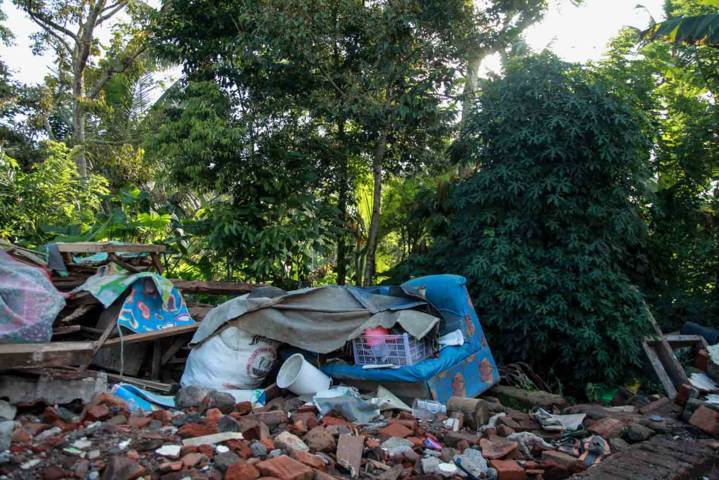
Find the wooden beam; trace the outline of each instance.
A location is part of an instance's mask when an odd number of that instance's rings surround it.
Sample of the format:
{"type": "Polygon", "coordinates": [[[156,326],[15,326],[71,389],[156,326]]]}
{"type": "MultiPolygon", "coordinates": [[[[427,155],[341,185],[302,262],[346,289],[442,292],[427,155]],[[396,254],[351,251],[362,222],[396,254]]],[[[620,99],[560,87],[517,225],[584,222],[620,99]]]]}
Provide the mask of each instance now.
{"type": "Polygon", "coordinates": [[[152,380],[160,380],[161,365],[162,351],[161,341],[158,340],[153,343],[153,349],[151,365],[151,371],[150,376],[152,380]]]}
{"type": "Polygon", "coordinates": [[[114,252],[137,253],[160,253],[166,251],[166,246],[162,245],[132,244],[116,244],[105,242],[79,242],[67,243],[59,242],[57,244],[59,252],[66,253],[93,253],[104,252],[109,253],[114,252]]]}
{"type": "Polygon", "coordinates": [[[93,359],[93,342],[51,342],[49,343],[19,344],[0,344],[0,369],[5,370],[15,368],[35,368],[76,365],[85,365],[93,359]]]}
{"type": "Polygon", "coordinates": [[[264,286],[260,284],[254,284],[242,282],[199,281],[189,280],[171,279],[174,286],[184,293],[196,293],[221,294],[241,294],[248,293],[256,288],[264,286]]]}
{"type": "Polygon", "coordinates": [[[688,378],[682,366],[660,328],[656,322],[648,307],[645,307],[652,328],[656,334],[647,338],[657,342],[653,346],[658,357],[676,388],[688,382],[688,378]]]}
{"type": "Polygon", "coordinates": [[[179,350],[183,347],[187,345],[187,340],[181,336],[178,336],[170,346],[165,351],[161,358],[161,365],[167,364],[179,350]]]}
{"type": "Polygon", "coordinates": [[[138,386],[139,387],[158,391],[164,393],[170,393],[172,390],[172,385],[168,384],[124,375],[120,375],[107,372],[107,378],[113,382],[120,383],[126,383],[138,386]]]}
{"type": "Polygon", "coordinates": [[[153,341],[164,338],[172,337],[178,335],[193,333],[198,328],[199,322],[194,324],[167,328],[162,330],[138,334],[124,335],[121,337],[116,337],[109,339],[104,343],[103,347],[108,347],[122,343],[128,344],[153,341]]]}
{"type": "MultiPolygon", "coordinates": [[[[663,335],[672,348],[682,348],[691,347],[706,348],[708,347],[708,343],[705,338],[700,335],[689,335],[673,334],[663,335]]],[[[649,342],[650,345],[656,345],[658,342],[656,338],[651,338],[649,342]]]]}
{"type": "Polygon", "coordinates": [[[80,332],[83,328],[79,325],[68,325],[66,326],[61,326],[54,328],[52,334],[53,338],[56,336],[66,335],[72,333],[80,332]]]}
{"type": "Polygon", "coordinates": [[[648,341],[644,339],[642,346],[647,356],[652,367],[664,389],[666,394],[670,399],[674,399],[676,397],[677,391],[672,380],[669,376],[664,366],[660,360],[654,347],[650,345],[648,341]]]}

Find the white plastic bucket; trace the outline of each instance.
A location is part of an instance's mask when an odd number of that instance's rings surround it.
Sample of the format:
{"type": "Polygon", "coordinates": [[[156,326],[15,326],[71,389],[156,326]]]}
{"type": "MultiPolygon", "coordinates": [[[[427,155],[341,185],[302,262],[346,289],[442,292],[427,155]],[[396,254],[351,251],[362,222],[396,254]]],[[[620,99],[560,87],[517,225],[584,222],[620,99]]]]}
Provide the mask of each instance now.
{"type": "Polygon", "coordinates": [[[302,355],[298,353],[289,357],[283,364],[279,370],[276,383],[279,388],[287,389],[299,396],[306,395],[312,395],[318,392],[328,390],[332,379],[304,359],[302,355]]]}

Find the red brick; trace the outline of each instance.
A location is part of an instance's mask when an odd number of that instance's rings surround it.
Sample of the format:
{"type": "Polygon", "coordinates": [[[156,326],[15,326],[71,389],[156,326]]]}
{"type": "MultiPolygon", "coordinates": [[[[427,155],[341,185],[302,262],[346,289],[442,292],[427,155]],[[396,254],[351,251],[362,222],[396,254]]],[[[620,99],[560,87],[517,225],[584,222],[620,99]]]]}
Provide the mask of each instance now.
{"type": "Polygon", "coordinates": [[[502,437],[506,437],[516,432],[515,431],[515,430],[510,427],[506,425],[498,425],[496,429],[497,434],[502,437]]]}
{"type": "Polygon", "coordinates": [[[236,412],[240,414],[241,415],[246,415],[252,412],[252,403],[249,401],[245,401],[236,404],[235,407],[236,412]]]}
{"type": "Polygon", "coordinates": [[[198,452],[194,453],[190,453],[182,457],[181,460],[185,467],[190,468],[194,467],[202,462],[207,459],[204,455],[198,452]]]}
{"type": "Polygon", "coordinates": [[[715,436],[719,436],[719,412],[711,409],[703,405],[701,405],[692,415],[690,418],[689,423],[699,428],[708,434],[715,436]]]}
{"type": "Polygon", "coordinates": [[[104,404],[97,404],[88,406],[83,417],[83,420],[89,420],[93,421],[100,420],[110,415],[110,409],[104,404]]]}
{"type": "Polygon", "coordinates": [[[674,399],[674,403],[681,406],[684,406],[688,400],[692,388],[690,384],[682,384],[677,390],[677,394],[674,399]]]}
{"type": "Polygon", "coordinates": [[[184,425],[178,430],[177,435],[183,438],[191,438],[218,433],[219,431],[216,425],[207,425],[195,423],[189,423],[184,425]]]}
{"type": "Polygon", "coordinates": [[[392,423],[385,427],[379,430],[379,434],[388,437],[397,437],[404,438],[410,436],[413,432],[408,428],[401,424],[397,423],[392,423]]]}
{"type": "Polygon", "coordinates": [[[388,420],[390,424],[394,423],[398,423],[410,429],[410,430],[414,430],[418,428],[418,423],[416,419],[393,418],[393,419],[388,420]]]}
{"type": "Polygon", "coordinates": [[[152,420],[152,417],[146,416],[139,416],[131,415],[128,420],[128,424],[132,427],[140,429],[147,427],[152,420]]]}
{"type": "Polygon", "coordinates": [[[707,350],[701,349],[697,354],[695,358],[695,367],[703,371],[707,370],[709,362],[709,355],[707,350]]]}
{"type": "Polygon", "coordinates": [[[325,426],[334,425],[348,425],[349,423],[348,421],[342,418],[335,417],[333,416],[327,415],[322,418],[321,424],[325,426]]]}
{"type": "Polygon", "coordinates": [[[484,438],[480,440],[480,445],[483,456],[488,459],[499,459],[505,457],[518,448],[518,443],[506,440],[500,437],[496,437],[494,440],[484,439],[484,438]]]}
{"type": "Polygon", "coordinates": [[[334,452],[336,448],[336,442],[333,435],[322,426],[318,426],[308,432],[304,437],[304,441],[310,448],[312,450],[316,452],[334,452]]]}
{"type": "Polygon", "coordinates": [[[14,431],[12,435],[12,443],[27,443],[31,442],[33,437],[28,431],[23,428],[19,428],[14,431]]]}
{"type": "Polygon", "coordinates": [[[324,469],[325,463],[319,456],[309,453],[305,451],[300,451],[296,450],[291,453],[292,458],[314,469],[324,469]]]}
{"type": "Polygon", "coordinates": [[[252,480],[256,479],[260,477],[260,473],[253,465],[243,462],[239,462],[230,466],[227,470],[225,474],[225,480],[252,480]]]}
{"type": "Polygon", "coordinates": [[[172,413],[168,410],[161,409],[155,411],[151,413],[151,418],[159,421],[163,423],[164,424],[168,424],[172,419],[172,413]]]}
{"type": "Polygon", "coordinates": [[[208,423],[214,423],[219,422],[219,420],[225,415],[217,408],[209,408],[205,413],[205,418],[208,423]]]}
{"type": "Polygon", "coordinates": [[[542,465],[549,465],[557,467],[570,473],[575,473],[581,469],[578,459],[572,456],[562,452],[550,450],[542,451],[541,457],[542,461],[542,465]]]}
{"type": "Polygon", "coordinates": [[[214,457],[214,448],[210,445],[198,445],[197,448],[197,452],[211,459],[214,457]]]}
{"type": "Polygon", "coordinates": [[[588,429],[589,432],[599,435],[606,439],[616,438],[620,436],[625,427],[624,423],[621,421],[611,417],[606,417],[593,423],[588,429]]]}
{"type": "Polygon", "coordinates": [[[312,480],[314,473],[312,469],[301,463],[285,455],[284,455],[257,463],[256,466],[260,473],[265,476],[269,476],[278,478],[282,480],[312,480]]]}
{"type": "Polygon", "coordinates": [[[526,480],[527,477],[524,469],[514,460],[499,460],[495,459],[490,461],[492,467],[496,469],[497,473],[497,480],[526,480]]]}
{"type": "Polygon", "coordinates": [[[283,410],[272,410],[274,411],[262,412],[257,412],[248,416],[256,420],[264,423],[270,427],[273,427],[280,424],[290,422],[287,413],[283,410]]]}

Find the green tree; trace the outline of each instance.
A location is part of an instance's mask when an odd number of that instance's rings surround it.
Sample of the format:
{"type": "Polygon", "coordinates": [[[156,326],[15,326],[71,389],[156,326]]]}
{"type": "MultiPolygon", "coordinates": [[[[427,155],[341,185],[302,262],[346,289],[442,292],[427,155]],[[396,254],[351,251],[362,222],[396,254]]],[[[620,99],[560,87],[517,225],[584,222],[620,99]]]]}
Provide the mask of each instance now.
{"type": "Polygon", "coordinates": [[[466,2],[399,0],[366,3],[355,0],[315,0],[298,2],[268,1],[256,2],[238,0],[224,3],[173,1],[158,23],[157,36],[160,47],[171,60],[182,62],[189,80],[213,80],[236,96],[235,105],[239,115],[250,117],[265,129],[267,124],[278,130],[293,122],[309,133],[304,150],[324,155],[322,195],[328,195],[339,211],[335,224],[337,282],[345,283],[349,255],[347,245],[352,229],[352,193],[356,184],[369,171],[372,176],[372,212],[368,221],[360,280],[368,284],[375,275],[375,254],[379,237],[383,177],[426,170],[442,164],[447,141],[454,127],[465,61],[473,51],[488,52],[521,29],[525,22],[513,23],[517,12],[535,9],[529,2],[490,2],[487,12],[466,2]],[[473,43],[481,37],[482,45],[473,43]]]}
{"type": "MultiPolygon", "coordinates": [[[[667,329],[676,329],[688,320],[715,325],[719,307],[717,297],[719,238],[717,227],[717,182],[719,178],[719,144],[716,140],[719,111],[714,100],[719,84],[719,51],[708,46],[643,42],[637,32],[626,30],[614,41],[607,58],[599,67],[626,101],[636,103],[645,111],[652,113],[652,126],[647,132],[653,141],[652,169],[654,174],[652,203],[645,214],[649,229],[648,257],[650,270],[641,272],[642,286],[660,323],[667,329]]],[[[666,4],[668,19],[707,13],[710,8],[693,1],[675,0],[666,4]]]]}
{"type": "Polygon", "coordinates": [[[402,270],[413,274],[452,271],[467,276],[480,318],[490,326],[490,342],[504,360],[528,360],[539,372],[554,374],[566,381],[619,381],[641,359],[639,341],[648,324],[643,298],[631,280],[631,273],[641,266],[641,255],[646,239],[646,227],[640,216],[649,146],[642,133],[644,117],[612,92],[611,86],[587,69],[562,62],[549,54],[509,61],[505,76],[484,82],[457,148],[478,171],[452,188],[446,223],[440,222],[429,254],[412,259],[402,270]]]}
{"type": "Polygon", "coordinates": [[[108,82],[116,75],[136,66],[139,59],[147,49],[145,20],[150,9],[141,1],[76,0],[63,2],[40,0],[13,0],[42,30],[34,36],[36,52],[51,48],[56,56],[57,69],[62,81],[66,81],[71,92],[72,132],[72,143],[78,147],[75,151],[79,174],[83,178],[88,178],[88,168],[85,148],[88,110],[101,97],[108,82]],[[114,21],[112,38],[107,45],[101,45],[97,38],[98,30],[114,21]],[[127,14],[132,19],[128,22],[117,22],[120,14],[127,14]]]}

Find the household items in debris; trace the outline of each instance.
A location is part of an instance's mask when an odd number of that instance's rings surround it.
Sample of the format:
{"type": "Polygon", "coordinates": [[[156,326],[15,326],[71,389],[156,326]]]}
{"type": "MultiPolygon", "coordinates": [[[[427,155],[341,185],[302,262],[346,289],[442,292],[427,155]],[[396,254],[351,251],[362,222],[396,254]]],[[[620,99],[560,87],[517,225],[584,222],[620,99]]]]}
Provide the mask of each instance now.
{"type": "Polygon", "coordinates": [[[296,353],[289,357],[283,364],[279,370],[276,383],[279,388],[286,389],[299,396],[309,395],[313,395],[319,392],[328,390],[331,384],[331,379],[320,370],[307,361],[302,354],[296,353]]]}
{"type": "Polygon", "coordinates": [[[211,336],[191,350],[187,360],[181,382],[183,386],[193,385],[224,390],[238,390],[258,388],[263,382],[275,363],[279,343],[262,336],[252,334],[233,324],[224,326],[215,334],[211,336]]]}
{"type": "Polygon", "coordinates": [[[45,272],[39,268],[26,264],[14,259],[4,251],[0,249],[0,343],[24,343],[49,342],[52,336],[52,326],[57,316],[65,306],[65,299],[55,288],[45,272]]]}
{"type": "MultiPolygon", "coordinates": [[[[256,385],[238,382],[237,373],[215,365],[207,345],[220,345],[221,337],[233,327],[236,336],[243,332],[258,345],[270,340],[303,351],[327,377],[347,383],[380,382],[396,393],[411,383],[417,396],[445,401],[452,395],[477,395],[494,385],[498,379],[495,363],[468,295],[463,277],[452,275],[436,275],[413,280],[398,287],[375,287],[367,289],[337,286],[301,289],[287,292],[277,289],[260,289],[232,299],[210,310],[200,324],[191,341],[193,351],[188,359],[183,385],[211,386],[218,388],[240,384],[250,389],[256,385]],[[453,340],[440,351],[437,338],[452,333],[453,340]],[[352,348],[351,356],[346,355],[348,343],[352,348]],[[214,375],[211,384],[204,380],[214,375]]],[[[303,391],[305,382],[298,382],[306,364],[308,373],[313,365],[302,363],[296,355],[279,373],[278,386],[289,388],[294,384],[295,393],[316,393],[321,386],[312,387],[314,391],[303,391]]],[[[244,359],[233,362],[248,375],[255,370],[265,373],[268,360],[274,356],[265,345],[252,359],[264,368],[252,369],[244,359]]]]}

